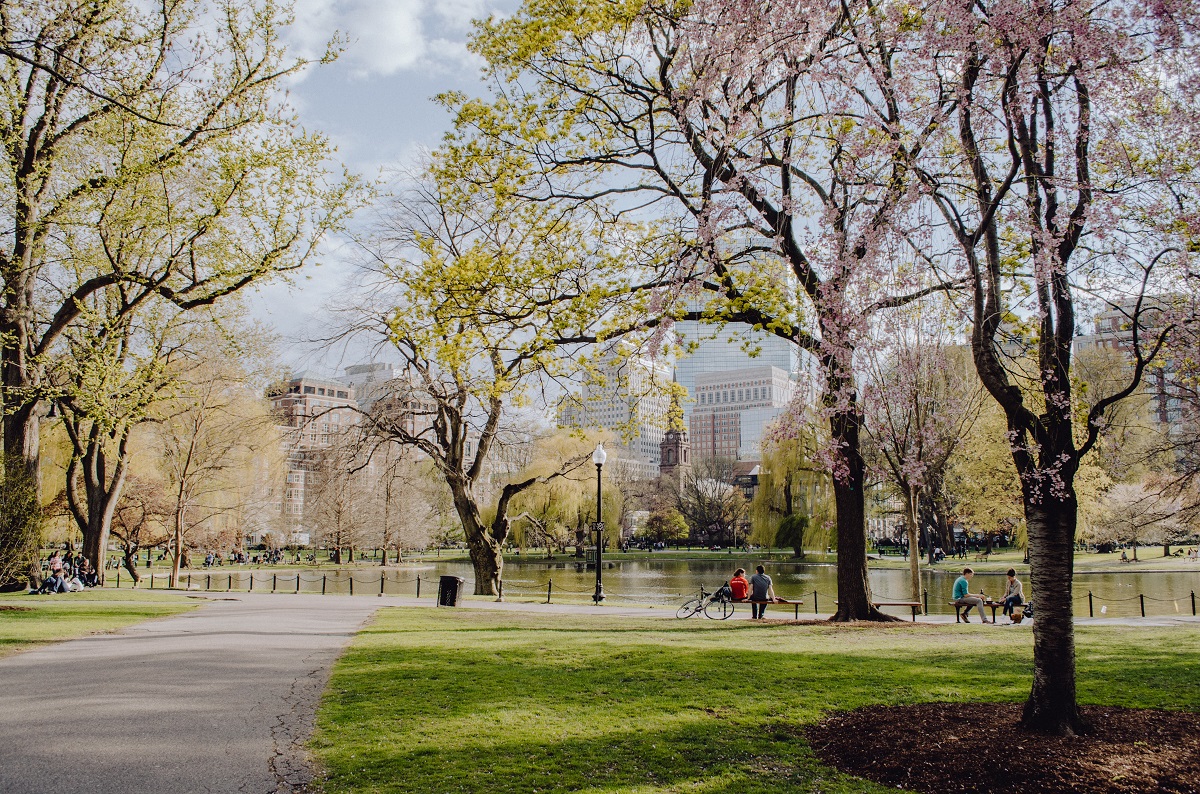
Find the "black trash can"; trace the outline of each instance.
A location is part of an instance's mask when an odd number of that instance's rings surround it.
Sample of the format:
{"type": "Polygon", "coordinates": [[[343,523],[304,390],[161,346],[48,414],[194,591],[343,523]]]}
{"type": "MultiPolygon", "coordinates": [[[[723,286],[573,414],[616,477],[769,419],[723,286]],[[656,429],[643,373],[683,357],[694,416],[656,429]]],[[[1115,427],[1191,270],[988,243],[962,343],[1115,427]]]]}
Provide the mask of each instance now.
{"type": "Polygon", "coordinates": [[[447,606],[454,607],[458,606],[461,598],[464,579],[456,576],[444,575],[440,577],[438,595],[438,606],[447,606]]]}

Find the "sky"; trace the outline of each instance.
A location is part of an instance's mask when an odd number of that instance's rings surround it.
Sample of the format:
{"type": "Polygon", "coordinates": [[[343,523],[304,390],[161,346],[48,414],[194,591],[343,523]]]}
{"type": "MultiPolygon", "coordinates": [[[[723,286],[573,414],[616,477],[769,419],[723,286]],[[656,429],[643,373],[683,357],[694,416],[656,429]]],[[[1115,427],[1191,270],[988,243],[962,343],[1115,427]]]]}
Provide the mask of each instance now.
{"type": "MultiPolygon", "coordinates": [[[[387,178],[419,161],[422,152],[436,147],[450,123],[449,115],[432,101],[433,96],[449,89],[481,94],[480,61],[466,50],[472,20],[515,11],[514,0],[296,0],[296,20],[285,35],[291,53],[318,59],[335,32],[345,38],[345,50],[335,63],[308,69],[290,86],[289,99],[305,128],[324,132],[337,148],[337,157],[353,171],[371,179],[387,178]]],[[[369,354],[363,349],[323,349],[313,341],[328,332],[329,303],[343,291],[353,270],[351,245],[332,239],[315,266],[309,266],[296,277],[294,285],[275,284],[256,289],[248,298],[254,316],[278,330],[281,358],[295,369],[314,369],[329,375],[369,354]]]]}

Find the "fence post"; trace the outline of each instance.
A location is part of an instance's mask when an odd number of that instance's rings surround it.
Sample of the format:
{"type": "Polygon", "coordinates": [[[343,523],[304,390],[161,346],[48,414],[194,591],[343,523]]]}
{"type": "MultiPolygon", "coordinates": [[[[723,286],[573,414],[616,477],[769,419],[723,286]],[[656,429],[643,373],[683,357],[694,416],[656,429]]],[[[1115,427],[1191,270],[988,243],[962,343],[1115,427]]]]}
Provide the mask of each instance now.
{"type": "Polygon", "coordinates": [[[227,592],[232,590],[232,573],[228,574],[227,588],[227,592]]]}
{"type": "Polygon", "coordinates": [[[386,579],[386,573],[381,573],[380,592],[379,594],[381,598],[384,594],[384,591],[386,579]]]}
{"type": "Polygon", "coordinates": [[[1193,617],[1197,615],[1196,598],[1194,589],[1191,593],[1191,601],[1193,617]]]}
{"type": "Polygon", "coordinates": [[[254,572],[251,570],[250,575],[249,584],[247,592],[252,592],[254,585],[254,572]]]}
{"type": "MultiPolygon", "coordinates": [[[[547,595],[547,599],[546,603],[549,604],[551,603],[552,587],[552,578],[548,582],[547,595]]],[[[1194,602],[1194,595],[1193,597],[1193,604],[1194,602]]]]}
{"type": "Polygon", "coordinates": [[[923,602],[924,614],[929,615],[928,600],[928,592],[927,588],[923,588],[923,602]]]}
{"type": "Polygon", "coordinates": [[[349,576],[349,593],[352,597],[354,594],[354,586],[353,588],[354,582],[353,573],[351,572],[349,576]]]}
{"type": "Polygon", "coordinates": [[[326,592],[326,588],[327,576],[328,575],[323,573],[322,578],[322,584],[321,593],[323,596],[326,592]]]}
{"type": "Polygon", "coordinates": [[[191,573],[187,574],[187,588],[190,592],[191,589],[191,573]]]}
{"type": "Polygon", "coordinates": [[[296,575],[296,586],[295,593],[298,594],[300,593],[301,583],[301,572],[297,570],[296,575]]]}
{"type": "Polygon", "coordinates": [[[277,580],[277,574],[273,572],[272,577],[272,593],[276,592],[277,580]]]}
{"type": "Polygon", "coordinates": [[[1089,607],[1089,617],[1094,617],[1093,600],[1093,595],[1090,589],[1088,593],[1089,607]]]}
{"type": "Polygon", "coordinates": [[[1145,608],[1144,598],[1144,594],[1139,594],[1140,605],[1141,609],[1141,615],[1143,618],[1146,617],[1145,608]]]}
{"type": "Polygon", "coordinates": [[[150,576],[150,587],[149,589],[153,590],[154,588],[154,581],[155,577],[153,573],[151,573],[150,576]]]}
{"type": "MultiPolygon", "coordinates": [[[[117,568],[116,577],[116,588],[119,589],[120,587],[120,568],[117,568]]],[[[1194,603],[1194,593],[1193,595],[1193,605],[1194,603]]]]}
{"type": "Polygon", "coordinates": [[[205,586],[206,591],[211,590],[211,573],[206,574],[206,588],[205,586]]]}
{"type": "Polygon", "coordinates": [[[819,614],[818,601],[818,595],[816,590],[814,590],[813,595],[814,610],[814,614],[819,614]]]}
{"type": "Polygon", "coordinates": [[[416,578],[416,598],[420,599],[420,590],[421,578],[419,573],[416,578]]]}

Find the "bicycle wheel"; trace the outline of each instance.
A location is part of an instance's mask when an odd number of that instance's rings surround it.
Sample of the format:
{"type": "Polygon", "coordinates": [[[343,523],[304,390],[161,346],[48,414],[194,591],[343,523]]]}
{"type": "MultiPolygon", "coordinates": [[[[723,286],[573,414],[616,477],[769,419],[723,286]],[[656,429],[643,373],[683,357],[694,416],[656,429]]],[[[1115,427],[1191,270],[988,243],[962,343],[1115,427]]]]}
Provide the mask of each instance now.
{"type": "Polygon", "coordinates": [[[704,608],[705,616],[711,619],[722,620],[726,619],[732,615],[735,607],[732,601],[721,599],[716,599],[708,603],[704,608]]]}
{"type": "Polygon", "coordinates": [[[688,618],[697,613],[703,610],[703,605],[700,599],[694,598],[686,602],[677,609],[677,618],[684,619],[688,618]]]}

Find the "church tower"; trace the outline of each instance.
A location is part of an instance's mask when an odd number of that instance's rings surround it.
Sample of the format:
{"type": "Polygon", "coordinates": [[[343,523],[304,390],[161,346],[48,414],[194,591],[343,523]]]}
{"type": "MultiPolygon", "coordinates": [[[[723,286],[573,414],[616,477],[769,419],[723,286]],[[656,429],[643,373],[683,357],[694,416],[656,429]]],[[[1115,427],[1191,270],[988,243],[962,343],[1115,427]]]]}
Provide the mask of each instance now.
{"type": "Polygon", "coordinates": [[[681,484],[685,472],[690,469],[690,445],[683,419],[684,415],[680,400],[681,387],[673,381],[670,406],[667,415],[667,429],[660,447],[660,477],[673,479],[681,484]]]}

